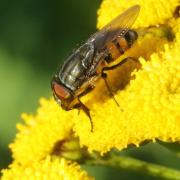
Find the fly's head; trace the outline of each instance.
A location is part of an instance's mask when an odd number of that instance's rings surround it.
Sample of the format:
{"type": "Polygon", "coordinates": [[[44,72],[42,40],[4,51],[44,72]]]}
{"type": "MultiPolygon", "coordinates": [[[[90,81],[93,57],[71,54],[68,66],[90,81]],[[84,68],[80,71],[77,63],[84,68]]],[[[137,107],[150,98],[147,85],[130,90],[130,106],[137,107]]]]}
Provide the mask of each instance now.
{"type": "Polygon", "coordinates": [[[59,76],[55,75],[51,82],[51,86],[53,93],[53,95],[57,103],[65,110],[69,110],[73,108],[72,105],[72,104],[75,99],[71,91],[72,90],[69,90],[66,86],[62,84],[58,78],[58,77],[59,76]]]}

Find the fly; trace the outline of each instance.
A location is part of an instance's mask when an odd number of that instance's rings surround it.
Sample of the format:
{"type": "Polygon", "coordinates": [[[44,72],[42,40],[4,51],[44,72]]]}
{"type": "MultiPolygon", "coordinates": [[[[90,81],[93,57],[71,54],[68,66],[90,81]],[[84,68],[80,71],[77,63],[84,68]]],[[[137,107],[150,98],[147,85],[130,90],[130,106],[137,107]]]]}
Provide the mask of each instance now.
{"type": "MultiPolygon", "coordinates": [[[[106,71],[111,70],[127,62],[128,58],[125,59],[115,65],[110,65],[114,61],[133,45],[133,43],[137,40],[138,36],[137,32],[131,29],[130,29],[135,21],[139,13],[140,9],[140,5],[136,5],[131,7],[124,12],[118,16],[99,31],[94,34],[81,46],[65,60],[60,69],[54,76],[51,82],[51,85],[54,97],[57,102],[63,109],[67,111],[75,108],[83,110],[90,120],[91,126],[91,133],[93,130],[93,123],[91,117],[89,108],[81,102],[80,97],[86,94],[94,88],[94,84],[98,79],[103,78],[108,89],[112,96],[114,97],[106,79],[107,77],[106,71]]],[[[116,102],[118,104],[116,100],[114,99],[116,102]]]]}

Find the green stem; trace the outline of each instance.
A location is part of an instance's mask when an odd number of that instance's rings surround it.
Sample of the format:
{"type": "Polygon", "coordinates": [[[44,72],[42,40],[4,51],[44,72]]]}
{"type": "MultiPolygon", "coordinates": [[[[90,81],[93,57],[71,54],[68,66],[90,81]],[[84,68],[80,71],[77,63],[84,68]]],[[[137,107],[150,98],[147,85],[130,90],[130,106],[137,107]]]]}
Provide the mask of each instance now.
{"type": "Polygon", "coordinates": [[[169,180],[180,180],[180,171],[174,169],[151,163],[146,162],[139,160],[133,158],[115,155],[114,154],[112,155],[106,159],[99,159],[89,160],[87,163],[87,164],[92,165],[100,165],[109,166],[121,169],[134,171],[135,172],[139,172],[145,174],[152,175],[150,176],[158,177],[169,180]]]}

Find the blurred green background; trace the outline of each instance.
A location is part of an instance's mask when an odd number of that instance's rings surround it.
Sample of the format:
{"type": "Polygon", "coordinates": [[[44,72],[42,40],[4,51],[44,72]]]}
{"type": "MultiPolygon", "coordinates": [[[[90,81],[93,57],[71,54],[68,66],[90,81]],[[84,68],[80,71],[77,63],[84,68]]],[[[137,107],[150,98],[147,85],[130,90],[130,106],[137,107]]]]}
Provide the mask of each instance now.
{"type": "Polygon", "coordinates": [[[51,95],[50,82],[52,76],[62,62],[77,44],[88,38],[89,35],[96,30],[96,12],[101,0],[92,1],[74,0],[69,1],[51,0],[53,1],[43,0],[17,0],[15,1],[1,1],[0,10],[0,82],[1,86],[0,91],[0,163],[1,167],[5,167],[10,161],[10,154],[8,148],[8,144],[12,141],[15,136],[16,131],[15,124],[20,121],[20,114],[23,112],[34,112],[38,104],[38,99],[43,96],[48,97],[51,95]]]}
{"type": "MultiPolygon", "coordinates": [[[[39,97],[51,97],[50,81],[53,74],[61,63],[78,43],[82,42],[88,38],[90,34],[96,30],[96,13],[101,1],[99,0],[88,1],[82,0],[70,1],[51,0],[53,1],[41,0],[37,1],[33,0],[17,0],[15,1],[1,1],[0,10],[0,82],[1,86],[0,91],[0,167],[2,168],[6,167],[11,161],[11,155],[7,145],[14,139],[16,131],[15,124],[20,121],[20,114],[23,112],[33,113],[36,109],[38,105],[38,101],[39,97]]],[[[148,161],[176,168],[180,167],[180,162],[176,155],[165,148],[159,145],[151,143],[141,148],[133,148],[121,154],[127,154],[148,161]]],[[[147,178],[146,176],[122,171],[122,172],[109,168],[96,167],[92,168],[86,166],[83,168],[88,169],[90,174],[95,176],[99,179],[116,179],[120,178],[131,179],[152,179],[151,177],[147,178]]]]}

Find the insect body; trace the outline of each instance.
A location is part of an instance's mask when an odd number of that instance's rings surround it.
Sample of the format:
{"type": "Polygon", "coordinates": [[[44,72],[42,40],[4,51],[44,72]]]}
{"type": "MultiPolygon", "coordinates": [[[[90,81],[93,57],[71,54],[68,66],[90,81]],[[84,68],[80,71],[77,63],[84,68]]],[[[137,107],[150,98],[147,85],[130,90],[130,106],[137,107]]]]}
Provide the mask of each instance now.
{"type": "Polygon", "coordinates": [[[94,88],[94,84],[99,78],[103,78],[109,91],[110,89],[106,80],[106,75],[105,71],[111,70],[127,61],[126,59],[115,65],[110,66],[111,62],[115,61],[119,56],[123,54],[126,50],[130,48],[138,36],[136,32],[130,29],[135,21],[140,10],[140,6],[136,5],[127,10],[112,21],[102,29],[91,36],[88,40],[66,59],[66,60],[62,65],[59,71],[56,73],[51,82],[51,85],[53,92],[54,97],[59,104],[66,110],[70,110],[74,108],[78,108],[83,110],[89,118],[91,123],[91,132],[93,127],[89,110],[80,100],[80,97],[84,95],[94,88]]]}

